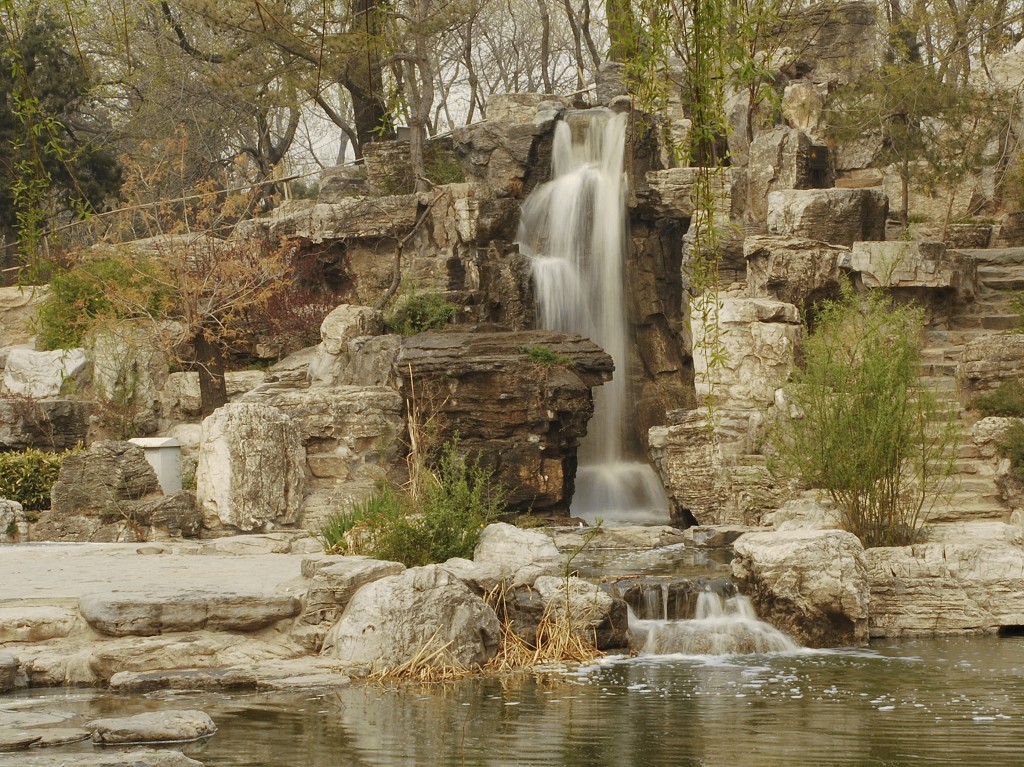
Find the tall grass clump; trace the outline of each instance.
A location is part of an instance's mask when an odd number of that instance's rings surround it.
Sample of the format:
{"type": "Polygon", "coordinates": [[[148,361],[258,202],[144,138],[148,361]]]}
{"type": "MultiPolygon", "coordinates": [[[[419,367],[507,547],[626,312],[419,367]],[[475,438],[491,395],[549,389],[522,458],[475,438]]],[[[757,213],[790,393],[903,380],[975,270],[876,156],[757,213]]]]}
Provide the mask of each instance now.
{"type": "Polygon", "coordinates": [[[954,413],[941,407],[932,393],[921,386],[919,376],[919,337],[924,317],[919,307],[894,305],[883,293],[857,295],[847,288],[841,299],[823,303],[817,313],[814,332],[806,339],[803,364],[785,390],[791,413],[774,428],[770,441],[773,450],[772,467],[777,475],[797,479],[803,486],[826,490],[841,511],[843,527],[858,536],[866,547],[906,545],[915,541],[934,503],[952,490],[957,429],[954,413]]]}

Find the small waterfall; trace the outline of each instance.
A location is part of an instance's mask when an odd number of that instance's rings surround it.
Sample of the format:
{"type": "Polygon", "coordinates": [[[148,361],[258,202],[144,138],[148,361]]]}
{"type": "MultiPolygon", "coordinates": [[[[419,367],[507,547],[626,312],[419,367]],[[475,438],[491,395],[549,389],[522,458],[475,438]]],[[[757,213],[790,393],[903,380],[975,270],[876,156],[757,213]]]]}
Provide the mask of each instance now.
{"type": "Polygon", "coordinates": [[[792,639],[769,624],[759,620],[748,597],[738,595],[725,598],[711,590],[699,594],[695,618],[691,620],[639,620],[630,615],[630,629],[644,640],[636,642],[644,654],[655,655],[677,654],[688,655],[722,655],[764,653],[786,653],[799,651],[800,647],[792,639]]]}
{"type": "Polygon", "coordinates": [[[628,247],[625,211],[626,183],[623,161],[625,148],[626,116],[606,110],[575,111],[557,124],[554,138],[551,181],[535,189],[524,203],[517,241],[521,252],[531,258],[539,325],[543,328],[581,334],[596,342],[615,360],[614,379],[595,392],[595,412],[580,450],[575,494],[571,507],[572,514],[591,521],[599,517],[611,522],[668,521],[668,503],[664,488],[650,466],[626,449],[636,438],[627,427],[633,410],[629,382],[630,340],[624,288],[624,258],[628,247]]]}

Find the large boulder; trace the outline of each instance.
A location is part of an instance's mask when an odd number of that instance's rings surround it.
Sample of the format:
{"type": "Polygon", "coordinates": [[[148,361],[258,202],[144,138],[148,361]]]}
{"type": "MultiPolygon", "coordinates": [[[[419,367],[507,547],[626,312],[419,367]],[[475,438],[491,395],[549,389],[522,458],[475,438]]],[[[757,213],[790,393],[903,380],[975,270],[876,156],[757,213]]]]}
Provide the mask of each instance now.
{"type": "Polygon", "coordinates": [[[879,26],[878,7],[872,3],[855,0],[835,3],[819,3],[797,9],[785,14],[779,21],[776,33],[781,50],[791,52],[790,71],[807,71],[807,77],[812,83],[829,84],[851,84],[877,69],[884,40],[879,26]]]}
{"type": "Polygon", "coordinates": [[[27,541],[28,531],[28,521],[21,503],[8,499],[0,498],[0,544],[22,542],[27,541]]]}
{"type": "Polygon", "coordinates": [[[521,529],[507,523],[498,523],[487,526],[481,533],[474,554],[474,563],[492,566],[500,578],[511,582],[513,586],[530,586],[540,575],[553,575],[558,572],[561,561],[561,554],[550,536],[538,530],[521,529]]]}
{"type": "Polygon", "coordinates": [[[125,441],[104,440],[93,443],[88,450],[68,454],[63,460],[58,477],[51,491],[51,514],[63,516],[80,515],[120,518],[129,504],[160,493],[158,478],[141,447],[125,441]]]}
{"type": "Polygon", "coordinates": [[[623,648],[629,645],[629,635],[626,602],[620,598],[614,597],[595,584],[576,577],[541,576],[534,582],[534,588],[541,597],[545,617],[556,625],[560,625],[601,650],[623,648]]]}
{"type": "Polygon", "coordinates": [[[395,668],[419,656],[428,658],[427,662],[442,665],[453,663],[469,667],[482,666],[496,654],[500,639],[500,627],[494,611],[457,578],[439,566],[430,565],[410,569],[398,575],[383,578],[363,587],[352,597],[344,614],[327,635],[322,652],[346,664],[379,670],[395,668]]]}
{"type": "Polygon", "coordinates": [[[278,409],[267,405],[247,402],[226,404],[204,420],[197,467],[197,499],[203,510],[207,528],[227,527],[245,532],[262,531],[277,525],[291,525],[297,522],[306,486],[306,454],[297,428],[290,418],[278,409]]]}
{"type": "Polygon", "coordinates": [[[340,560],[317,568],[311,580],[306,596],[302,621],[311,624],[326,622],[334,623],[342,614],[350,601],[360,588],[382,578],[399,574],[406,569],[402,563],[383,561],[363,556],[346,556],[340,560]]]}
{"type": "Polygon", "coordinates": [[[850,253],[846,248],[814,240],[761,236],[744,239],[743,249],[747,264],[747,280],[748,292],[751,297],[765,297],[802,307],[839,293],[841,281],[841,266],[850,253]]]}
{"type": "Polygon", "coordinates": [[[815,149],[812,139],[805,131],[795,128],[781,127],[761,133],[755,137],[749,148],[750,156],[748,167],[746,220],[760,224],[766,220],[768,211],[767,204],[768,193],[776,190],[809,189],[830,186],[833,179],[827,174],[828,166],[825,162],[823,170],[817,170],[812,159],[816,153],[826,150],[822,145],[815,149]]]}
{"type": "Polygon", "coordinates": [[[723,507],[729,489],[723,470],[723,456],[718,437],[708,419],[706,409],[695,409],[687,411],[672,411],[670,424],[652,428],[649,433],[650,452],[670,500],[672,516],[675,520],[693,519],[706,524],[719,522],[718,511],[723,507]]]}
{"type": "Polygon", "coordinates": [[[157,429],[156,415],[159,407],[160,393],[168,379],[169,358],[167,346],[153,330],[151,325],[125,323],[105,328],[93,334],[89,344],[93,362],[93,387],[97,400],[103,406],[100,412],[101,420],[122,434],[133,431],[139,434],[149,434],[157,429]]]}
{"type": "Polygon", "coordinates": [[[750,596],[759,615],[804,644],[815,647],[862,645],[868,641],[869,582],[864,550],[859,540],[852,533],[836,530],[815,531],[795,530],[784,532],[747,533],[734,543],[733,575],[741,592],[750,596]]]}
{"type": "Polygon", "coordinates": [[[888,212],[888,198],[883,192],[873,189],[834,189],[821,189],[773,191],[768,194],[767,222],[769,234],[785,237],[818,240],[832,244],[849,246],[858,241],[876,241],[885,239],[885,224],[888,212]]]}
{"type": "Polygon", "coordinates": [[[514,508],[543,513],[565,513],[574,489],[577,449],[593,410],[592,388],[609,379],[613,364],[611,358],[590,340],[552,331],[531,331],[518,333],[445,331],[422,333],[405,339],[397,365],[406,398],[415,401],[422,416],[435,419],[441,440],[458,435],[462,449],[480,455],[482,465],[494,469],[496,478],[508,489],[508,503],[514,508]],[[551,353],[550,364],[530,360],[531,348],[551,353]]]}
{"type": "Polygon", "coordinates": [[[891,289],[926,289],[951,291],[961,300],[972,300],[977,290],[977,261],[973,258],[947,249],[943,242],[908,241],[888,242],[855,242],[844,266],[859,274],[860,281],[867,287],[883,287],[891,289]]]}
{"type": "Polygon", "coordinates": [[[892,548],[874,548],[866,550],[865,557],[871,597],[870,631],[872,637],[891,637],[920,635],[994,633],[1002,626],[1024,626],[1024,549],[999,541],[977,543],[934,543],[892,548]]]}
{"type": "Polygon", "coordinates": [[[68,386],[80,386],[88,382],[92,367],[84,349],[67,349],[42,352],[19,348],[9,350],[4,370],[3,381],[4,390],[9,394],[39,399],[59,396],[68,386]]]}
{"type": "Polygon", "coordinates": [[[22,397],[0,397],[0,450],[24,450],[30,448],[49,450],[66,450],[86,442],[89,434],[89,425],[94,403],[90,401],[71,399],[53,399],[39,400],[22,397]]]}
{"type": "Polygon", "coordinates": [[[341,305],[332,311],[321,324],[321,342],[309,364],[308,377],[312,386],[334,386],[340,384],[375,386],[387,385],[392,375],[392,366],[400,347],[400,339],[394,336],[379,338],[384,332],[383,314],[378,310],[362,306],[341,305]]]}
{"type": "MultiPolygon", "coordinates": [[[[648,171],[645,177],[646,186],[637,192],[638,204],[642,206],[646,215],[672,219],[689,219],[694,215],[696,208],[695,194],[701,174],[707,169],[692,167],[682,167],[648,171]]],[[[715,199],[717,211],[725,213],[727,218],[733,207],[733,176],[730,168],[716,169],[711,179],[711,191],[715,199]]]]}
{"type": "MultiPolygon", "coordinates": [[[[159,393],[160,413],[163,425],[178,424],[183,421],[199,421],[202,416],[202,403],[198,372],[176,372],[168,375],[159,393]]],[[[229,371],[225,375],[225,388],[229,401],[233,401],[264,383],[268,377],[266,372],[260,370],[229,371]]]]}

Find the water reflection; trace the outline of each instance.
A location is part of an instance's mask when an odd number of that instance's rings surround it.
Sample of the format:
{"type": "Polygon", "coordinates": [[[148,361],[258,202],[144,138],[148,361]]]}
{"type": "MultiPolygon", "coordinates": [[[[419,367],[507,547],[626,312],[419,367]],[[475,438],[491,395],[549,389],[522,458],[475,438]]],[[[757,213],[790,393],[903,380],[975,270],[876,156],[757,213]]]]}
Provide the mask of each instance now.
{"type": "MultiPolygon", "coordinates": [[[[183,749],[212,767],[403,765],[556,765],[604,767],[631,765],[756,765],[766,767],[800,765],[1020,765],[1024,740],[1024,697],[1018,687],[1024,665],[1024,639],[1017,637],[906,641],[857,650],[704,659],[647,657],[612,660],[567,677],[544,675],[470,681],[438,688],[359,686],[329,694],[225,696],[180,695],[139,698],[56,692],[0,698],[0,725],[11,708],[74,711],[79,718],[173,706],[205,708],[221,728],[212,739],[183,749]]],[[[89,748],[76,744],[61,751],[89,748]]]]}

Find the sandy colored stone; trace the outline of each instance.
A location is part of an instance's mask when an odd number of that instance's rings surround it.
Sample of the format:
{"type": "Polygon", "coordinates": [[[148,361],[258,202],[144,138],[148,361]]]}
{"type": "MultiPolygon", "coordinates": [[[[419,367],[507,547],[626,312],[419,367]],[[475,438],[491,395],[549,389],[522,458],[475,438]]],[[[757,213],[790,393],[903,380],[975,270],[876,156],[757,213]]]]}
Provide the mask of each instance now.
{"type": "Polygon", "coordinates": [[[170,711],[149,712],[128,717],[106,718],[91,721],[85,726],[92,731],[92,739],[94,743],[106,745],[178,742],[188,742],[207,737],[215,733],[217,728],[210,716],[204,712],[197,710],[168,710],[170,711]]]}

